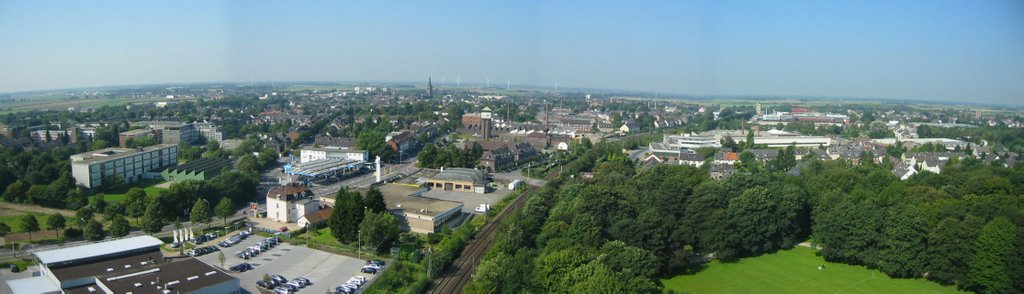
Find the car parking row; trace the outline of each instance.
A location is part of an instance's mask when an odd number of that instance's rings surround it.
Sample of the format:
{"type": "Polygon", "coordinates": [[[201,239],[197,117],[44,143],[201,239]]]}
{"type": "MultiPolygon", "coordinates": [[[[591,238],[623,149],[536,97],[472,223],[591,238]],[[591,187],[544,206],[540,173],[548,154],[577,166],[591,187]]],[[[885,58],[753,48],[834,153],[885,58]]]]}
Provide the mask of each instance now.
{"type": "Polygon", "coordinates": [[[362,286],[368,281],[366,277],[362,276],[354,276],[347,280],[344,284],[340,285],[335,288],[335,294],[353,294],[362,286]]]}
{"type": "Polygon", "coordinates": [[[360,271],[363,273],[375,274],[381,271],[382,267],[384,266],[384,262],[380,260],[368,260],[366,264],[362,267],[360,271]]]}
{"type": "Polygon", "coordinates": [[[194,257],[196,257],[219,251],[218,247],[212,246],[208,246],[204,247],[198,247],[190,250],[185,253],[188,255],[194,257]]]}
{"type": "Polygon", "coordinates": [[[235,245],[248,238],[252,234],[243,230],[237,234],[234,235],[218,243],[218,246],[226,248],[226,247],[230,247],[235,245]]]}
{"type": "Polygon", "coordinates": [[[287,294],[294,293],[307,286],[312,285],[312,281],[304,277],[298,277],[289,281],[284,276],[277,274],[271,275],[264,279],[256,282],[257,287],[273,291],[274,293],[283,294],[287,294]]]}
{"type": "Polygon", "coordinates": [[[280,243],[280,238],[273,236],[275,237],[268,238],[261,241],[255,245],[250,246],[241,251],[239,251],[234,254],[235,256],[243,259],[248,260],[253,257],[257,256],[266,251],[276,246],[280,243]]]}

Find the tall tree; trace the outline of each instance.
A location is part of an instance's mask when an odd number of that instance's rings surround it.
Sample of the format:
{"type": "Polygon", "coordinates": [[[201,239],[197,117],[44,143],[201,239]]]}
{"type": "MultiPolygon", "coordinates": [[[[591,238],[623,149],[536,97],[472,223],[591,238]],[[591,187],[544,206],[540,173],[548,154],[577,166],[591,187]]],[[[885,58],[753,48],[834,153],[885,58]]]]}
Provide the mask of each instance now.
{"type": "Polygon", "coordinates": [[[359,226],[363,219],[364,209],[359,192],[351,192],[344,188],[341,188],[336,195],[336,203],[331,216],[328,220],[328,225],[331,230],[332,234],[339,242],[346,243],[350,243],[357,240],[357,234],[359,226]]]}
{"type": "Polygon", "coordinates": [[[151,233],[156,233],[160,232],[165,224],[162,212],[161,211],[162,206],[159,201],[151,201],[147,206],[147,207],[142,220],[142,228],[144,232],[151,233]]]}
{"type": "Polygon", "coordinates": [[[60,235],[60,230],[64,229],[66,225],[66,221],[64,216],[59,213],[53,213],[47,217],[46,221],[48,229],[56,231],[58,238],[60,235]]]}
{"type": "Polygon", "coordinates": [[[128,221],[125,217],[121,216],[117,216],[117,217],[113,219],[110,227],[109,232],[112,237],[120,237],[127,236],[130,232],[130,225],[128,221]]]}
{"type": "Polygon", "coordinates": [[[91,241],[99,241],[104,239],[105,235],[102,224],[94,219],[90,219],[85,225],[83,229],[83,236],[86,240],[91,241]]]}
{"type": "Polygon", "coordinates": [[[227,221],[234,213],[234,211],[231,199],[227,197],[222,197],[218,203],[215,209],[216,213],[218,217],[222,218],[223,222],[225,226],[227,221]]]}
{"type": "Polygon", "coordinates": [[[104,197],[102,193],[92,197],[92,211],[101,212],[106,209],[106,197],[104,197]]]}
{"type": "Polygon", "coordinates": [[[75,220],[79,226],[83,226],[89,220],[94,218],[95,210],[89,206],[85,206],[76,211],[75,220]]]}
{"type": "Polygon", "coordinates": [[[40,227],[38,221],[34,215],[26,214],[21,217],[21,230],[28,233],[29,237],[30,243],[32,242],[32,233],[40,230],[40,227]]]}
{"type": "Polygon", "coordinates": [[[968,280],[966,284],[967,288],[978,292],[989,293],[1006,293],[1012,290],[1012,282],[1009,270],[1010,266],[1007,262],[1011,259],[1014,252],[1014,244],[1016,237],[1017,228],[1007,217],[997,217],[983,226],[975,245],[975,254],[968,271],[968,280]]]}
{"type": "Polygon", "coordinates": [[[375,213],[385,212],[387,209],[385,201],[382,193],[376,188],[372,188],[368,190],[364,198],[363,204],[370,212],[375,213]]]}
{"type": "Polygon", "coordinates": [[[128,216],[133,217],[138,217],[142,216],[145,212],[146,208],[146,200],[147,194],[143,189],[136,187],[132,187],[126,194],[126,198],[123,204],[125,207],[125,211],[128,216]]]}
{"type": "Polygon", "coordinates": [[[6,223],[2,222],[0,222],[0,237],[4,237],[7,234],[11,232],[11,228],[6,223]]]}
{"type": "Polygon", "coordinates": [[[952,217],[948,217],[941,220],[933,227],[929,233],[927,250],[928,264],[925,269],[929,274],[927,278],[945,283],[954,283],[965,279],[973,253],[973,243],[966,240],[977,240],[977,233],[969,228],[982,226],[967,223],[982,222],[981,218],[971,217],[962,221],[952,217]]]}
{"type": "Polygon", "coordinates": [[[925,255],[927,235],[927,223],[921,211],[915,207],[896,206],[889,209],[888,222],[883,229],[879,255],[879,268],[891,276],[909,278],[919,276],[925,268],[925,255]]]}
{"type": "Polygon", "coordinates": [[[205,225],[209,223],[211,218],[211,214],[210,209],[205,199],[198,199],[194,204],[190,212],[190,221],[194,224],[199,223],[205,225]]]}
{"type": "Polygon", "coordinates": [[[400,231],[400,228],[396,219],[392,214],[385,212],[380,212],[376,213],[371,213],[365,216],[361,224],[359,233],[362,241],[369,246],[376,249],[376,253],[387,253],[398,239],[400,231]]]}
{"type": "Polygon", "coordinates": [[[744,150],[754,149],[755,145],[754,132],[751,130],[752,131],[747,131],[744,150]]]}

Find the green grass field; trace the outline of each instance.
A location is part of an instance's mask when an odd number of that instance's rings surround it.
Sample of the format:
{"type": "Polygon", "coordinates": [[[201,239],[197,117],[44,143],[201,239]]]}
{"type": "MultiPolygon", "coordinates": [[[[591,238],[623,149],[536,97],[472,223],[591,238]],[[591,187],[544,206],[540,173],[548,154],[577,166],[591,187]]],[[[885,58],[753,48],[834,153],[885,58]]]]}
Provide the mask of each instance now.
{"type": "MultiPolygon", "coordinates": [[[[21,219],[25,213],[18,213],[16,214],[12,214],[0,216],[0,222],[7,224],[11,229],[11,233],[19,233],[23,231],[21,227],[22,219],[21,219]]],[[[46,225],[47,215],[40,213],[34,213],[27,213],[34,216],[35,216],[41,230],[46,229],[46,225]]]]}
{"type": "Polygon", "coordinates": [[[893,279],[878,271],[863,267],[827,262],[821,257],[816,255],[814,249],[799,247],[793,249],[751,258],[746,258],[734,263],[723,263],[713,261],[694,274],[685,274],[661,280],[666,289],[684,293],[959,293],[955,287],[941,285],[922,279],[893,279]],[[820,270],[816,269],[824,263],[826,269],[820,270]]]}
{"type": "MultiPolygon", "coordinates": [[[[148,181],[142,181],[136,182],[131,185],[116,189],[108,193],[104,193],[104,199],[110,203],[120,203],[126,200],[126,194],[132,187],[139,187],[143,189],[148,196],[154,196],[159,194],[159,192],[166,189],[155,187],[163,181],[146,180],[148,181]]],[[[90,198],[90,202],[92,202],[94,198],[90,198]]]]}

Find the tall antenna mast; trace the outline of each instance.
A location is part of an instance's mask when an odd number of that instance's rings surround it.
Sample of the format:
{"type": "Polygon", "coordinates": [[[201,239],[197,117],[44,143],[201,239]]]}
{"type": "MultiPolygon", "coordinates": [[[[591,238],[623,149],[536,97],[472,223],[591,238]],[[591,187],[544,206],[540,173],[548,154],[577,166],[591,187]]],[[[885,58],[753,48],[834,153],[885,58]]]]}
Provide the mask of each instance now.
{"type": "Polygon", "coordinates": [[[507,86],[507,91],[510,91],[510,80],[506,80],[507,86]]]}
{"type": "Polygon", "coordinates": [[[490,78],[486,78],[486,88],[489,88],[490,86],[491,79],[490,78]]]}
{"type": "Polygon", "coordinates": [[[457,76],[456,83],[457,81],[457,87],[461,87],[461,78],[457,76]]]}
{"type": "Polygon", "coordinates": [[[442,88],[446,87],[445,86],[445,77],[441,77],[442,84],[442,88]]]}
{"type": "Polygon", "coordinates": [[[557,81],[554,82],[555,86],[555,90],[556,94],[558,92],[558,88],[559,84],[557,81]]]}

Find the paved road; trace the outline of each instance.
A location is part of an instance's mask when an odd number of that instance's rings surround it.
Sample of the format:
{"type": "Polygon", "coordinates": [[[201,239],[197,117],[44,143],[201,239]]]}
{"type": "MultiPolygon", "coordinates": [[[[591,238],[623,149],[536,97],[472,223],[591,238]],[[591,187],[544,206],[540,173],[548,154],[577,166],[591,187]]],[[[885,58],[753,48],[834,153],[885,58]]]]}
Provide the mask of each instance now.
{"type": "MultiPolygon", "coordinates": [[[[12,251],[10,246],[6,246],[4,249],[0,249],[0,258],[19,256],[23,256],[32,252],[84,245],[95,242],[81,240],[83,241],[78,241],[66,242],[62,244],[37,244],[27,245],[21,248],[17,251],[12,251]]],[[[162,233],[150,234],[157,237],[172,237],[175,227],[172,223],[163,227],[162,233]]],[[[247,209],[241,209],[234,215],[228,219],[228,223],[247,218],[240,213],[247,209]]],[[[224,224],[221,218],[216,217],[207,225],[210,227],[218,227],[224,224]]],[[[138,230],[136,230],[129,233],[128,237],[144,235],[151,235],[138,230]]],[[[186,228],[191,226],[191,222],[184,222],[180,224],[186,228]]],[[[110,240],[115,238],[108,237],[106,240],[110,240]]]]}
{"type": "Polygon", "coordinates": [[[547,181],[542,179],[537,179],[529,178],[523,175],[522,172],[526,167],[521,167],[511,171],[500,173],[494,173],[490,174],[493,179],[506,181],[510,182],[514,180],[522,180],[532,186],[541,186],[545,185],[547,181]]]}

